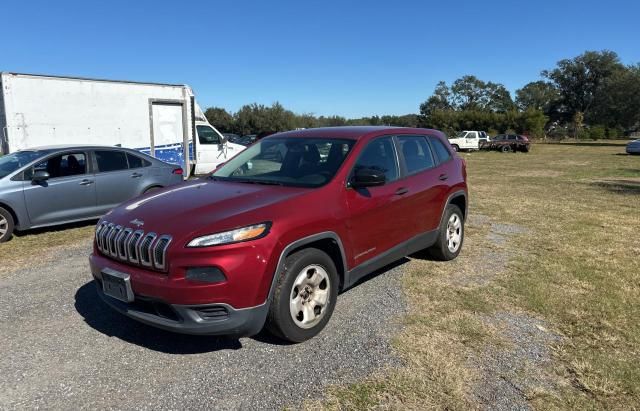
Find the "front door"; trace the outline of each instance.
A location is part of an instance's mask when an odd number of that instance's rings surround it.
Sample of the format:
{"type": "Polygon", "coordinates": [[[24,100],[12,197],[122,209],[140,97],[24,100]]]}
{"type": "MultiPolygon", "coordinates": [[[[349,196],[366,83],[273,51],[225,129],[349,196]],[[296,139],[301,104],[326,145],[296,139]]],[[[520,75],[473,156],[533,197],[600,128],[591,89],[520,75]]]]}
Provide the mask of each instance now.
{"type": "Polygon", "coordinates": [[[32,226],[39,226],[94,217],[99,214],[96,209],[96,190],[93,175],[88,173],[88,154],[84,152],[69,152],[50,157],[36,165],[25,173],[24,193],[27,209],[32,226]],[[31,181],[31,177],[35,171],[46,171],[49,175],[49,180],[37,183],[31,181]]]}
{"type": "Polygon", "coordinates": [[[478,133],[475,131],[471,132],[468,132],[466,136],[465,135],[466,142],[465,146],[467,147],[465,148],[478,148],[478,133]]]}
{"type": "Polygon", "coordinates": [[[196,174],[205,174],[214,170],[217,165],[225,161],[226,161],[227,155],[226,148],[224,147],[222,137],[213,128],[207,125],[196,125],[196,131],[198,140],[196,164],[196,174]]]}
{"type": "Polygon", "coordinates": [[[387,136],[370,141],[359,156],[354,169],[361,168],[369,168],[384,171],[387,182],[381,186],[357,189],[347,188],[346,195],[349,215],[347,222],[347,226],[352,246],[352,253],[348,262],[350,268],[357,266],[388,251],[402,241],[407,229],[412,223],[410,215],[403,211],[407,190],[404,186],[405,182],[400,179],[400,170],[393,137],[387,136]]]}

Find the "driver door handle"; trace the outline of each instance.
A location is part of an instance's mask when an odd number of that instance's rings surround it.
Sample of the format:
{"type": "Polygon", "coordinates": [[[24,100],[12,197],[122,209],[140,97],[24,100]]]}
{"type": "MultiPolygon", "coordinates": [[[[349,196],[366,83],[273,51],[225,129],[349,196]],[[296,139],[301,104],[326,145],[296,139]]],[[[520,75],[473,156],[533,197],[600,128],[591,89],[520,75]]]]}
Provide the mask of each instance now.
{"type": "Polygon", "coordinates": [[[79,184],[84,186],[93,184],[94,182],[93,180],[85,179],[83,180],[79,183],[79,184]]]}
{"type": "Polygon", "coordinates": [[[441,174],[439,177],[440,180],[443,181],[447,180],[448,179],[448,175],[446,174],[441,174]]]}
{"type": "Polygon", "coordinates": [[[138,178],[143,176],[143,174],[135,172],[130,176],[133,178],[138,178]]]}
{"type": "Polygon", "coordinates": [[[409,192],[409,190],[405,187],[401,187],[396,190],[395,195],[403,195],[409,192]]]}

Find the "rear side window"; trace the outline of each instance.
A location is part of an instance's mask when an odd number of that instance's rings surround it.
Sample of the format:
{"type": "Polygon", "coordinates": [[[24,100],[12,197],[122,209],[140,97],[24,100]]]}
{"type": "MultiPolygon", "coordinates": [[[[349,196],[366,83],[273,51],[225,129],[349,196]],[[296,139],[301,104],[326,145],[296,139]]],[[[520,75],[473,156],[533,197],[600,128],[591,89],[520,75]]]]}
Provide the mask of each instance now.
{"type": "Polygon", "coordinates": [[[441,140],[435,137],[429,137],[429,141],[430,141],[434,152],[437,158],[439,164],[443,163],[451,159],[451,154],[444,145],[441,140]]]}
{"type": "Polygon", "coordinates": [[[393,181],[397,179],[399,174],[397,159],[393,142],[392,137],[382,137],[371,141],[363,151],[357,161],[355,166],[354,171],[359,169],[366,168],[377,170],[384,172],[387,182],[393,181]]]}
{"type": "Polygon", "coordinates": [[[129,168],[133,169],[135,168],[149,167],[152,163],[142,158],[129,153],[125,153],[128,161],[129,168]]]}
{"type": "Polygon", "coordinates": [[[421,136],[400,136],[398,137],[406,168],[409,175],[434,167],[435,163],[432,154],[425,137],[421,136]]]}
{"type": "Polygon", "coordinates": [[[106,151],[95,151],[96,158],[99,172],[108,172],[113,171],[124,170],[128,169],[127,157],[125,153],[121,151],[106,151]]]}

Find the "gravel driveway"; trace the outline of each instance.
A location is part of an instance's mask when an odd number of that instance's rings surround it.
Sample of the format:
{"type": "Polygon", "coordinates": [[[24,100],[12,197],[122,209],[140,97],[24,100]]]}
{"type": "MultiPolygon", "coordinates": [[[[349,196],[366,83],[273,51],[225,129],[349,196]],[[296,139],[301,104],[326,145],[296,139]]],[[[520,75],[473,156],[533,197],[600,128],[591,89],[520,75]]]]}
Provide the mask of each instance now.
{"type": "Polygon", "coordinates": [[[405,310],[400,283],[402,263],[340,295],[334,315],[328,326],[318,337],[300,345],[284,345],[266,335],[236,340],[178,335],[155,329],[132,321],[110,310],[97,296],[88,271],[88,246],[68,248],[55,264],[22,269],[3,276],[0,283],[0,409],[44,408],[63,409],[125,408],[148,409],[276,409],[299,404],[303,399],[319,397],[328,384],[350,382],[368,375],[381,366],[397,363],[391,352],[390,339],[398,330],[401,315],[405,310]]]}

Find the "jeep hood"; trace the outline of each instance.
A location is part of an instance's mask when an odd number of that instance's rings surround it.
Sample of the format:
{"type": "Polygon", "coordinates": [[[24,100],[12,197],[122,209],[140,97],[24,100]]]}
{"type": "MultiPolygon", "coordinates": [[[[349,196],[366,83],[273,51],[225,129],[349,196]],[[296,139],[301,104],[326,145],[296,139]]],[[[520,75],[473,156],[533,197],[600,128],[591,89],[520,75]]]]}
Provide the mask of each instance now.
{"type": "Polygon", "coordinates": [[[123,204],[109,212],[103,219],[116,224],[159,234],[169,234],[176,238],[198,234],[216,232],[238,227],[238,217],[243,215],[247,217],[240,225],[248,225],[270,220],[273,213],[269,211],[269,205],[283,202],[305,193],[308,189],[292,187],[204,180],[196,181],[156,191],[123,204]]]}

